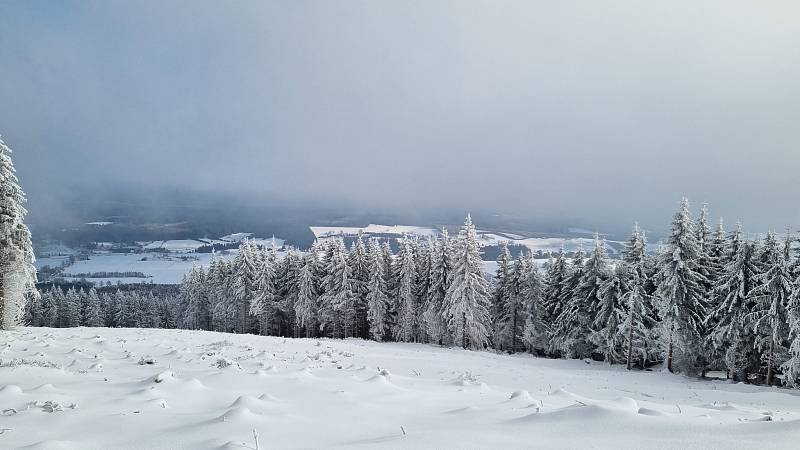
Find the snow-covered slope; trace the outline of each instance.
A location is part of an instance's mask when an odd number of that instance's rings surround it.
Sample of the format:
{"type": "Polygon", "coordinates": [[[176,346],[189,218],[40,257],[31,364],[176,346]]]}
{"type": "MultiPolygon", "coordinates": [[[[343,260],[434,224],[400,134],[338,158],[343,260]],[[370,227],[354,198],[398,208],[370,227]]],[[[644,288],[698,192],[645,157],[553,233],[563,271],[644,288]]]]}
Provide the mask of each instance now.
{"type": "Polygon", "coordinates": [[[260,448],[613,448],[740,449],[751,448],[794,449],[800,440],[800,398],[795,391],[713,382],[702,382],[664,373],[632,372],[602,364],[539,359],[524,355],[511,356],[411,344],[384,344],[372,342],[294,339],[173,330],[23,328],[0,334],[0,448],[75,449],[255,449],[254,430],[258,433],[260,448]]]}

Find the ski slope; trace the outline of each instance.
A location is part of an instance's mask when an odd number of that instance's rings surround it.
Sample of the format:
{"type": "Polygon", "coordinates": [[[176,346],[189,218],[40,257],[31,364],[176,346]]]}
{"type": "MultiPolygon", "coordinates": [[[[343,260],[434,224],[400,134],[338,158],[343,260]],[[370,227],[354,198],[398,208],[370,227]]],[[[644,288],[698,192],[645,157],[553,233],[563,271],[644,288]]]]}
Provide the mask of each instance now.
{"type": "Polygon", "coordinates": [[[800,441],[800,398],[796,391],[688,379],[680,376],[653,372],[632,372],[598,363],[541,359],[523,355],[512,356],[414,344],[392,344],[350,340],[289,339],[179,330],[125,329],[64,329],[24,328],[0,333],[0,448],[71,449],[256,449],[253,429],[259,434],[259,448],[453,448],[744,449],[749,448],[794,449],[800,441]]]}

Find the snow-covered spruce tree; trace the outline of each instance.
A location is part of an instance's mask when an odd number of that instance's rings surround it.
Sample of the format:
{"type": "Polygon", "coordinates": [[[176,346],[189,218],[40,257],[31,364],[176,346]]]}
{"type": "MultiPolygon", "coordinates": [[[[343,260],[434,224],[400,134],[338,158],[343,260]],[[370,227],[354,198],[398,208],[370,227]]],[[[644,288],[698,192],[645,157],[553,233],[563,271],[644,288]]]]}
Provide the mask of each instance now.
{"type": "Polygon", "coordinates": [[[100,327],[104,326],[104,321],[101,314],[101,301],[95,289],[91,287],[86,297],[86,308],[84,312],[84,318],[83,325],[90,327],[100,327]]]}
{"type": "MultiPolygon", "coordinates": [[[[632,353],[633,359],[637,360],[639,365],[643,368],[649,363],[658,361],[661,356],[656,329],[659,320],[654,301],[654,295],[656,288],[655,275],[656,265],[653,257],[647,253],[647,238],[645,232],[635,223],[630,239],[626,242],[623,252],[623,261],[628,267],[628,285],[630,289],[623,301],[626,311],[626,324],[630,325],[633,319],[634,340],[631,348],[628,334],[625,335],[626,343],[626,362],[628,353],[632,353]],[[634,295],[629,291],[635,288],[638,290],[634,295]]],[[[625,331],[631,331],[630,327],[625,331]]]]}
{"type": "Polygon", "coordinates": [[[589,341],[596,346],[595,352],[602,355],[605,361],[612,364],[622,361],[624,352],[625,335],[619,332],[628,316],[624,304],[624,300],[630,289],[628,285],[630,269],[626,263],[620,261],[602,283],[597,295],[598,301],[589,341]]]}
{"type": "Polygon", "coordinates": [[[390,325],[387,319],[390,299],[386,284],[386,266],[380,246],[376,238],[369,241],[368,260],[369,279],[367,286],[367,294],[368,316],[370,336],[377,341],[382,341],[390,335],[390,325]]]}
{"type": "Polygon", "coordinates": [[[443,229],[440,238],[434,241],[431,251],[430,278],[423,318],[427,335],[429,342],[444,345],[449,344],[452,340],[448,332],[448,328],[443,309],[444,300],[450,285],[450,280],[452,269],[452,254],[451,241],[448,234],[447,229],[443,229]]]}
{"type": "Polygon", "coordinates": [[[277,321],[279,295],[277,281],[277,270],[278,262],[273,249],[265,252],[258,251],[253,245],[249,245],[248,256],[241,259],[238,264],[236,288],[238,292],[249,284],[249,294],[244,294],[249,300],[248,313],[257,318],[259,333],[263,335],[271,335],[277,321]],[[245,274],[240,274],[239,270],[243,270],[245,274]]]}
{"type": "Polygon", "coordinates": [[[648,295],[646,291],[644,283],[637,270],[628,263],[622,262],[623,266],[627,266],[626,272],[627,278],[627,292],[623,293],[622,302],[624,309],[624,320],[619,329],[623,337],[623,348],[627,369],[630,370],[637,361],[643,369],[648,359],[651,359],[653,350],[657,346],[652,329],[653,323],[649,315],[647,299],[648,295]]]}
{"type": "Polygon", "coordinates": [[[605,244],[601,237],[595,236],[595,247],[584,264],[580,267],[578,259],[574,264],[574,271],[580,271],[581,277],[577,280],[577,284],[571,291],[572,293],[563,305],[563,310],[554,323],[554,343],[563,356],[574,358],[583,358],[592,357],[596,347],[590,342],[591,326],[595,319],[595,315],[599,310],[600,300],[600,290],[609,274],[605,244]]]}
{"type": "Polygon", "coordinates": [[[116,297],[105,292],[102,296],[102,303],[104,306],[103,313],[105,326],[110,327],[117,327],[116,319],[119,310],[119,306],[116,301],[116,297]]]}
{"type": "Polygon", "coordinates": [[[306,337],[316,337],[319,309],[318,301],[319,297],[317,271],[317,252],[312,247],[311,251],[304,254],[298,280],[298,296],[295,306],[295,314],[298,325],[305,329],[306,337]]]}
{"type": "Polygon", "coordinates": [[[789,336],[789,318],[788,311],[790,298],[794,290],[794,279],[791,273],[789,264],[783,256],[782,250],[776,240],[774,234],[769,232],[765,240],[762,259],[764,261],[763,272],[757,278],[759,285],[752,290],[750,294],[755,303],[752,311],[745,318],[747,324],[751,326],[756,333],[756,346],[763,354],[764,363],[766,367],[765,381],[770,386],[773,382],[775,368],[780,367],[785,359],[785,351],[789,336]]]}
{"type": "Polygon", "coordinates": [[[202,329],[211,330],[210,317],[210,308],[208,300],[208,295],[206,283],[206,275],[203,267],[192,267],[189,273],[185,275],[179,289],[179,300],[181,305],[182,315],[181,326],[188,329],[202,329]]]}
{"type": "Polygon", "coordinates": [[[81,301],[77,290],[74,287],[69,289],[64,299],[63,306],[59,312],[62,317],[62,327],[75,327],[80,326],[81,317],[80,312],[80,305],[81,301]]]}
{"type": "Polygon", "coordinates": [[[20,324],[29,292],[33,290],[36,280],[36,273],[30,233],[24,222],[27,212],[24,206],[26,200],[24,192],[20,186],[11,157],[12,152],[0,138],[0,329],[9,329],[20,324]]]}
{"type": "Polygon", "coordinates": [[[49,327],[56,327],[58,324],[58,306],[56,296],[56,291],[61,292],[55,285],[52,285],[51,289],[44,293],[43,293],[41,301],[41,320],[36,326],[49,327]]]}
{"type": "Polygon", "coordinates": [[[523,261],[524,278],[521,279],[521,294],[523,301],[524,327],[522,335],[522,341],[529,352],[543,356],[549,347],[549,339],[550,327],[545,318],[546,314],[544,296],[545,284],[540,274],[532,252],[528,252],[523,261]]]}
{"type": "Polygon", "coordinates": [[[544,296],[544,320],[551,325],[551,336],[548,352],[554,355],[559,355],[556,343],[555,332],[552,328],[563,309],[562,300],[570,273],[563,246],[562,246],[555,256],[551,256],[546,266],[544,296]]]}
{"type": "Polygon", "coordinates": [[[369,263],[367,255],[367,249],[361,236],[359,235],[351,247],[349,255],[349,264],[351,268],[353,292],[354,294],[354,336],[366,339],[369,337],[369,328],[367,298],[368,291],[367,287],[369,280],[369,263]]]}
{"type": "Polygon", "coordinates": [[[501,309],[501,326],[499,335],[501,342],[500,347],[512,352],[524,351],[523,337],[525,328],[526,310],[526,301],[525,288],[528,281],[530,269],[529,262],[533,260],[520,255],[514,262],[507,285],[507,291],[501,309]]]}
{"type": "Polygon", "coordinates": [[[495,349],[502,350],[511,350],[510,347],[511,336],[508,334],[505,311],[504,310],[515,290],[514,282],[512,273],[513,269],[513,263],[511,254],[505,241],[501,246],[499,255],[496,260],[497,266],[492,285],[493,290],[491,311],[492,321],[492,342],[495,349]]]}
{"type": "MultiPolygon", "coordinates": [[[[716,261],[711,254],[713,237],[708,221],[708,210],[707,205],[703,205],[694,228],[696,235],[698,253],[697,254],[697,265],[698,269],[703,276],[704,281],[701,285],[703,290],[702,296],[705,300],[707,311],[713,303],[713,283],[719,276],[719,267],[716,261]]],[[[698,361],[702,366],[703,376],[712,362],[718,354],[707,338],[709,331],[706,325],[707,314],[702,318],[704,319],[700,330],[701,338],[701,347],[698,352],[698,361]]]]}
{"type": "Polygon", "coordinates": [[[710,241],[707,246],[707,252],[711,266],[710,287],[707,297],[708,305],[707,314],[704,323],[705,335],[704,344],[706,355],[707,364],[710,369],[719,369],[725,366],[724,359],[724,355],[719,346],[715,345],[713,338],[714,333],[717,328],[716,319],[712,314],[724,300],[716,288],[719,282],[723,278],[725,266],[729,263],[728,240],[725,232],[723,220],[721,218],[718,224],[711,236],[710,241]]]}
{"type": "Polygon", "coordinates": [[[42,318],[42,312],[41,308],[42,304],[42,294],[38,290],[30,293],[26,305],[26,311],[24,315],[23,323],[27,324],[27,325],[36,327],[41,326],[42,318]]]}
{"type": "Polygon", "coordinates": [[[783,374],[783,383],[788,386],[795,388],[800,387],[800,284],[800,279],[795,281],[794,288],[787,311],[788,315],[789,339],[790,345],[787,359],[781,367],[783,374]]]}
{"type": "Polygon", "coordinates": [[[671,372],[677,368],[680,372],[693,373],[702,370],[697,349],[701,347],[702,323],[705,317],[705,287],[707,281],[698,265],[699,252],[697,240],[690,217],[688,200],[684,197],[679,210],[674,214],[671,231],[664,244],[664,250],[660,257],[657,294],[657,305],[661,323],[661,341],[666,354],[667,369],[671,372]]]}
{"type": "Polygon", "coordinates": [[[250,333],[256,330],[256,324],[251,313],[252,305],[256,300],[257,289],[256,288],[256,278],[258,277],[261,266],[261,260],[258,250],[255,245],[248,240],[239,247],[239,251],[233,262],[233,296],[235,315],[235,332],[240,333],[250,333]]]}
{"type": "Polygon", "coordinates": [[[417,337],[419,342],[431,342],[430,337],[427,332],[427,328],[424,316],[427,307],[428,299],[430,294],[433,240],[430,237],[425,240],[417,240],[415,248],[416,262],[416,282],[415,291],[417,299],[417,314],[416,318],[417,326],[417,337]]]}
{"type": "Polygon", "coordinates": [[[321,284],[323,293],[320,298],[321,312],[321,326],[332,329],[330,334],[334,337],[353,337],[354,313],[354,298],[351,269],[347,260],[347,251],[343,241],[336,238],[330,245],[327,252],[325,274],[321,284]]]}
{"type": "Polygon", "coordinates": [[[468,214],[464,224],[460,232],[454,253],[454,267],[452,281],[444,302],[444,311],[448,326],[456,344],[464,348],[479,349],[485,348],[488,343],[491,316],[489,312],[490,302],[487,282],[482,273],[482,264],[476,230],[468,214]]]}
{"type": "Polygon", "coordinates": [[[416,340],[417,322],[417,298],[415,290],[416,284],[416,261],[411,237],[405,236],[399,242],[400,246],[396,261],[397,287],[396,307],[397,315],[397,324],[394,331],[394,336],[397,341],[412,342],[416,340]]]}
{"type": "Polygon", "coordinates": [[[270,252],[273,256],[267,258],[274,260],[277,268],[274,281],[275,301],[275,309],[274,328],[273,332],[280,336],[289,337],[297,337],[297,331],[294,305],[297,299],[299,270],[300,270],[301,258],[297,252],[293,251],[287,252],[284,258],[278,259],[276,255],[276,250],[272,245],[270,252]]]}
{"type": "Polygon", "coordinates": [[[750,292],[758,285],[757,278],[761,270],[756,260],[754,243],[741,241],[741,225],[736,230],[731,236],[729,249],[725,258],[727,262],[715,284],[712,297],[718,299],[713,309],[710,310],[707,321],[710,332],[709,337],[717,353],[722,355],[724,365],[731,377],[738,381],[746,381],[749,374],[758,370],[760,361],[755,348],[755,335],[752,327],[748,325],[746,318],[753,309],[754,303],[750,292]]]}
{"type": "Polygon", "coordinates": [[[397,265],[395,262],[395,257],[388,239],[385,239],[381,246],[381,254],[383,261],[386,287],[386,291],[390,300],[385,320],[386,325],[389,333],[384,335],[384,339],[393,336],[393,331],[396,327],[397,321],[396,299],[398,291],[398,276],[397,265]]]}

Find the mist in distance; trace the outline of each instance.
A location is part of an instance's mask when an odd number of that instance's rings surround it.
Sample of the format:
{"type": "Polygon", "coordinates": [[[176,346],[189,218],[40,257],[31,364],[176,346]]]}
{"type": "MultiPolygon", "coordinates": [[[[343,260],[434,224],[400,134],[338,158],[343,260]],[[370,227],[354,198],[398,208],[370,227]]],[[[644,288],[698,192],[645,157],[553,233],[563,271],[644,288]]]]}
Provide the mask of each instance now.
{"type": "Polygon", "coordinates": [[[800,27],[800,6],[792,2],[676,2],[660,5],[631,1],[588,3],[446,1],[240,2],[168,2],[36,1],[4,3],[0,31],[0,132],[15,151],[15,163],[27,192],[32,221],[43,223],[92,214],[92,208],[128,196],[169,211],[178,198],[212,199],[241,209],[325,210],[429,217],[471,211],[545,222],[560,222],[625,230],[637,219],[647,228],[664,229],[681,196],[689,196],[696,208],[708,201],[713,217],[724,216],[729,224],[740,218],[749,230],[781,229],[800,223],[798,173],[800,130],[800,27]]]}

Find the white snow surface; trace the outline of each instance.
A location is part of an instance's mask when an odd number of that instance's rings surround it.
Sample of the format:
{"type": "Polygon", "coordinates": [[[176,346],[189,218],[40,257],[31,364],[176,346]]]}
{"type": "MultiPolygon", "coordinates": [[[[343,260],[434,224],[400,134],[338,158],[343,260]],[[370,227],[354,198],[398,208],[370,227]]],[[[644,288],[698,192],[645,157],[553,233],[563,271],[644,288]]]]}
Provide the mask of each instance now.
{"type": "MultiPolygon", "coordinates": [[[[171,255],[162,255],[151,253],[133,253],[129,254],[112,253],[91,255],[89,259],[78,261],[64,270],[64,278],[69,280],[71,275],[99,272],[142,272],[149,278],[92,278],[87,280],[96,283],[117,282],[128,283],[175,284],[180,282],[185,274],[189,272],[193,266],[207,266],[214,256],[210,253],[199,253],[171,255]]],[[[235,251],[217,253],[217,258],[231,258],[235,256],[235,251]]]]}
{"type": "Polygon", "coordinates": [[[741,449],[754,448],[795,449],[800,439],[800,400],[797,391],[697,380],[659,372],[628,372],[620,367],[591,362],[540,359],[525,355],[512,356],[415,344],[378,343],[358,340],[290,339],[180,330],[79,328],[69,329],[24,328],[0,333],[0,447],[47,449],[256,449],[253,430],[258,432],[260,449],[287,448],[448,448],[741,449]]]}

